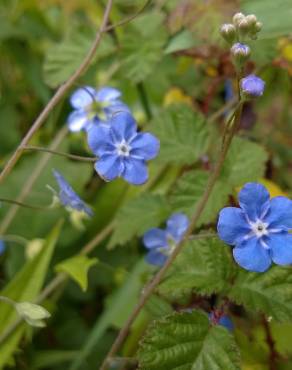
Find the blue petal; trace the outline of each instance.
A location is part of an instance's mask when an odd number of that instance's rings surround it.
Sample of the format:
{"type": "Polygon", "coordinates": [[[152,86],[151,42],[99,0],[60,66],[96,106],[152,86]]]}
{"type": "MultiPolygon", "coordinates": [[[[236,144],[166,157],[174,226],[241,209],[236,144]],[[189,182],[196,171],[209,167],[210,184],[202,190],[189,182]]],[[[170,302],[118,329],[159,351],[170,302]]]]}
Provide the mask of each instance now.
{"type": "Polygon", "coordinates": [[[125,160],[124,161],[125,166],[123,171],[122,176],[125,180],[134,185],[139,185],[143,184],[147,181],[148,177],[148,172],[147,167],[144,161],[136,159],[130,157],[125,160]]]}
{"type": "Polygon", "coordinates": [[[141,158],[145,160],[149,160],[155,158],[159,152],[160,144],[159,140],[153,135],[149,133],[138,133],[130,143],[131,147],[131,155],[133,155],[141,158]]]}
{"type": "Polygon", "coordinates": [[[292,264],[292,234],[291,234],[285,232],[281,233],[270,234],[267,243],[271,250],[271,255],[273,262],[279,265],[285,265],[292,264]]]}
{"type": "Polygon", "coordinates": [[[145,233],[143,237],[143,242],[146,248],[150,249],[155,248],[167,247],[168,245],[167,240],[167,236],[166,231],[158,228],[152,228],[145,233]]]}
{"type": "Polygon", "coordinates": [[[95,168],[97,172],[104,180],[109,181],[113,180],[121,175],[121,174],[123,170],[123,166],[119,157],[120,156],[109,154],[104,154],[95,164],[95,168]]]}
{"type": "Polygon", "coordinates": [[[279,197],[275,197],[270,200],[270,208],[265,219],[266,222],[269,223],[269,227],[272,228],[284,228],[291,229],[292,227],[292,202],[291,200],[287,198],[282,196],[277,196],[279,197]]]}
{"type": "Polygon", "coordinates": [[[111,119],[113,114],[117,114],[119,112],[126,112],[131,113],[131,112],[128,106],[118,100],[113,100],[110,105],[107,106],[103,109],[108,118],[111,119]]]}
{"type": "Polygon", "coordinates": [[[6,248],[6,247],[5,243],[1,240],[0,241],[0,255],[4,253],[6,248]]]}
{"type": "Polygon", "coordinates": [[[155,250],[151,250],[146,256],[146,261],[150,264],[158,266],[163,266],[167,259],[167,256],[163,254],[162,253],[155,250]]]}
{"type": "Polygon", "coordinates": [[[84,108],[89,105],[95,100],[96,90],[93,88],[89,86],[85,86],[76,90],[71,96],[70,101],[71,105],[76,109],[84,108]]]}
{"type": "Polygon", "coordinates": [[[254,237],[243,242],[237,246],[233,250],[233,255],[236,262],[242,267],[247,270],[257,272],[263,272],[267,270],[271,264],[271,260],[270,251],[262,246],[259,240],[254,237]]]}
{"type": "Polygon", "coordinates": [[[100,89],[99,89],[96,94],[96,100],[102,102],[106,101],[106,102],[117,99],[121,96],[121,92],[118,90],[114,88],[110,87],[104,87],[100,89]]]}
{"type": "Polygon", "coordinates": [[[117,142],[121,142],[123,140],[128,141],[133,138],[137,131],[137,128],[135,120],[131,114],[127,112],[118,112],[112,116],[111,121],[111,126],[115,139],[117,142]]]}
{"type": "Polygon", "coordinates": [[[232,207],[226,207],[221,210],[219,214],[219,218],[217,226],[218,236],[219,234],[220,239],[227,243],[227,244],[234,245],[240,241],[250,232],[250,228],[246,220],[245,214],[240,208],[232,207]]]}
{"type": "Polygon", "coordinates": [[[232,321],[227,315],[223,315],[219,320],[219,324],[223,326],[227,329],[231,331],[235,330],[234,329],[234,326],[232,321]]]}
{"type": "Polygon", "coordinates": [[[168,219],[167,224],[167,231],[174,239],[177,243],[181,240],[189,225],[189,220],[187,216],[181,213],[175,213],[168,219]]]}
{"type": "Polygon", "coordinates": [[[100,124],[98,125],[92,125],[90,129],[88,130],[87,134],[87,138],[88,144],[90,148],[95,155],[101,156],[104,154],[109,154],[115,152],[115,147],[112,141],[112,137],[111,135],[110,128],[111,127],[100,124]]]}
{"type": "Polygon", "coordinates": [[[78,132],[84,129],[89,123],[89,121],[87,117],[87,113],[85,111],[81,110],[76,110],[71,113],[70,114],[67,121],[69,130],[72,132],[78,132]]]}
{"type": "Polygon", "coordinates": [[[241,207],[248,216],[251,221],[256,221],[257,219],[261,219],[263,215],[267,209],[269,205],[269,194],[266,188],[262,184],[256,183],[247,183],[242,189],[239,194],[239,203],[241,207]]]}

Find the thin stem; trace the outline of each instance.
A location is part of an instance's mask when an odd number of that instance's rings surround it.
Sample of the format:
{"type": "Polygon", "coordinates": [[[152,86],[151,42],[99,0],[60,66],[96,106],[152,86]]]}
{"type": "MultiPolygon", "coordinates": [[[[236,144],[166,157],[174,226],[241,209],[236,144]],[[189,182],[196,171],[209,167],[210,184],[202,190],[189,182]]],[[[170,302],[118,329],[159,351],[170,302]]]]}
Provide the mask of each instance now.
{"type": "Polygon", "coordinates": [[[15,235],[0,235],[0,240],[7,242],[13,242],[26,246],[29,241],[29,240],[21,236],[15,235]]]}
{"type": "Polygon", "coordinates": [[[46,207],[36,206],[14,200],[0,197],[0,203],[2,202],[12,204],[14,204],[18,206],[35,210],[42,210],[42,211],[46,210],[50,210],[50,208],[46,207]]]}
{"type": "Polygon", "coordinates": [[[95,54],[104,32],[108,22],[111,9],[112,8],[113,0],[108,0],[101,26],[97,33],[94,41],[91,47],[80,66],[76,70],[66,82],[60,86],[43,110],[32,125],[11,157],[6,164],[0,175],[0,184],[11,171],[21,156],[25,147],[33,136],[42,125],[47,117],[54,108],[63,98],[75,82],[88,68],[95,54]]]}
{"type": "MultiPolygon", "coordinates": [[[[45,153],[41,158],[32,172],[25,183],[24,183],[20,193],[16,200],[21,203],[27,196],[30,192],[33,186],[40,176],[42,171],[49,161],[51,157],[50,153],[45,153]]],[[[10,208],[6,214],[1,224],[0,229],[0,234],[4,234],[8,229],[17,213],[19,209],[19,205],[14,204],[10,208]]],[[[61,143],[67,134],[68,130],[65,125],[57,134],[51,144],[49,148],[53,150],[57,148],[61,143]]]]}
{"type": "Polygon", "coordinates": [[[262,320],[266,335],[266,342],[268,346],[270,351],[269,362],[269,369],[272,370],[277,370],[277,359],[279,356],[275,346],[275,342],[273,338],[269,324],[269,323],[265,317],[263,317],[263,320],[262,320]]]}
{"type": "Polygon", "coordinates": [[[151,295],[166,273],[178,254],[179,254],[185,243],[188,240],[197,224],[198,220],[206,206],[216,182],[219,176],[233,137],[239,124],[242,110],[242,103],[240,103],[236,109],[235,122],[232,128],[229,136],[226,140],[224,146],[221,151],[219,158],[209,179],[202,197],[197,206],[194,214],[191,219],[190,224],[186,232],[184,237],[180,243],[178,243],[176,247],[162,268],[157,273],[149,284],[145,287],[139,301],[124,326],[119,333],[109,352],[104,360],[100,370],[106,370],[108,366],[108,361],[116,354],[128,333],[129,330],[132,324],[151,295]]]}
{"type": "Polygon", "coordinates": [[[96,162],[98,158],[94,157],[88,157],[71,154],[54,150],[47,148],[35,146],[26,146],[22,149],[24,150],[33,151],[46,152],[51,154],[65,157],[73,160],[89,162],[96,162]]]}
{"type": "Polygon", "coordinates": [[[145,88],[144,84],[141,82],[140,81],[137,85],[137,88],[141,102],[143,106],[144,110],[148,120],[151,120],[152,118],[152,114],[147,94],[145,88]]]}

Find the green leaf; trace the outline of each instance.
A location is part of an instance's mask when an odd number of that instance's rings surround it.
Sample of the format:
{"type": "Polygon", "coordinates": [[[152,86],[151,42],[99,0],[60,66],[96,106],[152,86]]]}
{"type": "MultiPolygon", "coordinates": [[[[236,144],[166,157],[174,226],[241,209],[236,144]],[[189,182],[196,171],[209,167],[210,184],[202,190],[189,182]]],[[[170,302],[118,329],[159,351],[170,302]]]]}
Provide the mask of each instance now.
{"type": "MultiPolygon", "coordinates": [[[[78,33],[74,35],[70,38],[52,46],[47,52],[44,65],[44,78],[46,83],[53,88],[58,86],[68,79],[71,75],[79,66],[92,45],[95,35],[86,35],[78,33]]],[[[113,41],[110,36],[104,34],[95,56],[91,63],[94,63],[98,58],[102,58],[112,53],[114,49],[113,41]]]]}
{"type": "Polygon", "coordinates": [[[151,126],[152,132],[159,137],[161,143],[161,147],[159,155],[157,159],[163,162],[181,164],[193,164],[200,156],[206,152],[208,143],[208,131],[204,117],[201,114],[193,112],[191,108],[185,105],[172,105],[159,114],[157,114],[151,126]]]}
{"type": "Polygon", "coordinates": [[[158,195],[144,194],[139,197],[131,200],[120,209],[116,217],[116,226],[109,244],[110,248],[118,244],[123,244],[125,243],[135,236],[140,236],[150,228],[157,226],[167,218],[170,213],[169,205],[165,197],[158,195]]]}
{"type": "Polygon", "coordinates": [[[67,273],[70,277],[78,283],[83,291],[86,291],[88,286],[88,272],[90,268],[98,263],[98,260],[95,258],[90,258],[84,255],[80,255],[68,259],[60,263],[56,267],[56,272],[63,272],[67,273]]]}
{"type": "MultiPolygon", "coordinates": [[[[42,287],[46,274],[54,249],[56,243],[60,233],[61,226],[60,222],[52,231],[49,235],[41,252],[33,259],[27,262],[22,269],[18,272],[14,278],[0,294],[17,302],[30,301],[34,300],[42,287]]],[[[14,352],[26,328],[26,324],[22,323],[0,346],[0,368],[1,370],[10,359],[14,352]]],[[[2,333],[16,320],[17,315],[13,307],[4,303],[0,303],[0,332],[2,333]]]]}
{"type": "MultiPolygon", "coordinates": [[[[180,211],[185,213],[190,216],[194,213],[198,203],[204,193],[209,176],[209,173],[201,170],[194,170],[183,175],[178,181],[176,187],[170,196],[170,203],[173,211],[180,211]]],[[[227,202],[229,193],[231,193],[231,188],[225,183],[218,180],[212,192],[208,202],[199,220],[199,224],[209,223],[215,220],[219,211],[227,202]]]]}
{"type": "Polygon", "coordinates": [[[150,327],[142,341],[138,354],[138,358],[141,370],[213,370],[240,370],[239,353],[234,340],[230,333],[224,328],[220,326],[211,326],[207,315],[200,311],[194,311],[191,313],[177,313],[164,318],[156,322],[150,327]]]}
{"type": "Polygon", "coordinates": [[[42,350],[44,351],[39,351],[34,354],[32,361],[31,368],[34,369],[48,368],[71,361],[72,361],[78,357],[79,353],[79,351],[75,351],[55,350],[42,350]]]}
{"type": "Polygon", "coordinates": [[[166,54],[168,54],[176,52],[182,50],[188,49],[195,46],[197,44],[195,39],[190,31],[186,29],[173,37],[168,44],[164,52],[166,54]]]}
{"type": "Polygon", "coordinates": [[[264,148],[257,144],[241,138],[235,137],[233,141],[223,167],[221,176],[221,180],[227,182],[233,187],[241,186],[247,182],[253,181],[257,180],[264,175],[265,169],[265,164],[268,158],[267,153],[264,148]]]}
{"type": "Polygon", "coordinates": [[[161,60],[163,53],[163,49],[166,39],[166,32],[163,26],[163,17],[162,13],[153,12],[143,15],[131,22],[122,38],[120,43],[122,46],[122,70],[124,75],[134,83],[140,82],[146,79],[151,74],[157,63],[161,60]]]}
{"type": "Polygon", "coordinates": [[[169,299],[174,300],[187,297],[193,292],[205,295],[209,295],[215,293],[223,292],[227,290],[235,273],[234,264],[231,257],[230,248],[215,236],[189,241],[184,247],[172,265],[167,275],[157,289],[161,295],[165,296],[169,299]]]}
{"type": "Polygon", "coordinates": [[[240,269],[240,270],[228,295],[230,299],[239,304],[243,305],[254,312],[255,311],[261,312],[279,321],[287,321],[292,320],[292,277],[290,267],[274,266],[264,273],[253,273],[240,269]]]}
{"type": "Polygon", "coordinates": [[[292,4],[290,0],[241,0],[241,8],[243,12],[250,14],[254,13],[263,24],[263,28],[260,34],[260,38],[275,38],[281,36],[291,34],[292,4]]]}

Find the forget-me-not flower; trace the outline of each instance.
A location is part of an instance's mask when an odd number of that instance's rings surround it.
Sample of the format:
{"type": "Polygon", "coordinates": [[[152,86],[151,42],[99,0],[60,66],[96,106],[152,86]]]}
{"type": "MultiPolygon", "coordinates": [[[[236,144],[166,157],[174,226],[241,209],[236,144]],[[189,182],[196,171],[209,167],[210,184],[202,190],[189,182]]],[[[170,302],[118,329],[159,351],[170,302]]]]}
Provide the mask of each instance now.
{"type": "Polygon", "coordinates": [[[186,215],[179,213],[174,213],[167,221],[167,226],[165,230],[158,228],[153,228],[146,232],[143,237],[143,242],[145,246],[149,251],[146,257],[147,262],[154,265],[162,266],[173,251],[175,247],[182,239],[189,225],[189,221],[186,215]]]}
{"type": "Polygon", "coordinates": [[[59,172],[53,169],[53,173],[59,187],[58,199],[60,202],[66,209],[71,210],[77,210],[77,211],[86,213],[89,216],[93,216],[93,212],[91,208],[87,206],[85,202],[79,197],[69,184],[59,172]]]}
{"type": "Polygon", "coordinates": [[[128,182],[135,185],[139,185],[145,183],[148,178],[148,170],[145,162],[157,156],[160,144],[158,139],[150,133],[138,133],[135,120],[129,112],[117,112],[111,118],[108,126],[102,125],[92,126],[88,133],[88,142],[89,146],[95,155],[99,157],[98,161],[95,164],[95,169],[100,176],[107,181],[111,181],[118,177],[122,177],[128,182]]]}
{"type": "Polygon", "coordinates": [[[232,207],[227,207],[221,210],[217,227],[219,236],[226,243],[234,246],[233,253],[234,258],[239,265],[245,269],[257,272],[264,272],[269,268],[272,262],[279,265],[285,265],[292,264],[292,234],[288,232],[292,230],[292,201],[285,197],[279,196],[270,199],[269,193],[265,187],[258,183],[248,183],[242,189],[239,194],[239,202],[240,208],[232,207]]]}
{"type": "Polygon", "coordinates": [[[4,240],[0,240],[0,255],[1,255],[5,252],[6,248],[6,246],[4,242],[2,241],[4,240]]]}
{"type": "Polygon", "coordinates": [[[254,75],[249,75],[241,80],[240,83],[241,90],[244,96],[251,97],[257,97],[262,96],[265,88],[265,82],[260,78],[254,75]]]}
{"type": "Polygon", "coordinates": [[[114,112],[121,111],[129,111],[129,108],[120,100],[121,92],[115,88],[109,87],[104,87],[98,90],[95,89],[89,86],[85,86],[78,89],[71,95],[70,102],[74,109],[68,118],[68,126],[70,131],[75,132],[83,130],[88,130],[92,124],[105,123],[114,112]]]}

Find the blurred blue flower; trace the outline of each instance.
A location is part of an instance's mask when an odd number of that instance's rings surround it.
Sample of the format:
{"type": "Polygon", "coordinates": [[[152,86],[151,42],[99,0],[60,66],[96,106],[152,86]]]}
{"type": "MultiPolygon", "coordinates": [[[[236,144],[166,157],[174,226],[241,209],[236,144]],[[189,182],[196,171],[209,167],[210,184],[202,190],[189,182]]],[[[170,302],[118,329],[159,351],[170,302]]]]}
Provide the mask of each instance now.
{"type": "Polygon", "coordinates": [[[258,183],[248,183],[242,189],[239,194],[239,204],[241,208],[231,207],[227,207],[221,210],[217,226],[219,237],[228,244],[235,246],[233,250],[233,255],[237,263],[246,270],[258,272],[264,272],[269,268],[272,262],[279,265],[285,265],[292,264],[292,234],[288,231],[292,229],[292,201],[287,198],[282,196],[278,196],[271,199],[267,190],[264,186],[258,183]]]}
{"type": "Polygon", "coordinates": [[[265,82],[260,78],[254,75],[249,75],[241,80],[240,84],[243,94],[248,97],[258,97],[262,95],[264,91],[265,86],[265,82]]]}
{"type": "Polygon", "coordinates": [[[128,182],[135,185],[139,185],[145,183],[148,178],[148,170],[145,162],[157,156],[160,144],[158,139],[150,133],[138,133],[136,123],[132,115],[127,112],[118,112],[113,115],[108,126],[102,125],[92,126],[88,133],[88,142],[89,146],[95,155],[99,157],[95,165],[95,169],[100,176],[107,181],[111,181],[118,177],[122,177],[128,182]]]}
{"type": "Polygon", "coordinates": [[[189,225],[189,221],[186,215],[179,213],[174,213],[167,221],[167,226],[165,230],[158,228],[153,228],[146,232],[143,237],[143,242],[145,246],[149,251],[146,257],[147,262],[154,265],[162,266],[165,262],[174,249],[177,244],[181,241],[189,225]]]}
{"type": "Polygon", "coordinates": [[[59,189],[58,198],[62,205],[69,209],[70,210],[74,209],[80,212],[84,212],[89,216],[93,216],[93,212],[91,208],[87,206],[83,200],[79,197],[68,183],[64,178],[58,171],[54,170],[53,169],[53,173],[56,180],[59,186],[59,189]]]}
{"type": "Polygon", "coordinates": [[[5,243],[1,240],[0,241],[0,255],[1,255],[5,252],[6,248],[6,247],[5,243]]]}
{"type": "Polygon", "coordinates": [[[115,88],[109,87],[104,87],[98,90],[95,89],[89,86],[81,87],[73,93],[70,99],[70,103],[74,109],[68,118],[68,126],[70,131],[75,132],[83,130],[88,130],[92,124],[97,124],[101,122],[105,123],[111,116],[114,112],[121,111],[129,111],[129,108],[120,100],[121,92],[115,88]]]}
{"type": "Polygon", "coordinates": [[[235,330],[234,329],[234,325],[230,317],[226,315],[221,315],[221,314],[217,317],[216,311],[215,313],[214,311],[209,314],[209,318],[212,323],[216,325],[220,325],[231,331],[235,330]]]}
{"type": "Polygon", "coordinates": [[[232,55],[235,57],[239,56],[243,57],[247,57],[249,56],[251,51],[250,50],[249,46],[241,43],[236,43],[232,46],[231,51],[232,55]]]}

